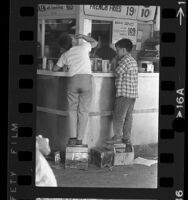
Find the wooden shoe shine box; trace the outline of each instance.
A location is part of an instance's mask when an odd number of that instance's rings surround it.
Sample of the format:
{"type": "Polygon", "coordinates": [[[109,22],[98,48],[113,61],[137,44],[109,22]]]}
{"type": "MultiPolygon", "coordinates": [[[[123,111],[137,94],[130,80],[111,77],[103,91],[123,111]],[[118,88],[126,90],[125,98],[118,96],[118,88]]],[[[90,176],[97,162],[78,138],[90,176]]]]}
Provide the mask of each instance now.
{"type": "Polygon", "coordinates": [[[74,168],[83,169],[87,170],[88,168],[88,162],[89,158],[88,153],[88,146],[86,145],[68,145],[66,146],[65,159],[65,168],[74,168]]]}

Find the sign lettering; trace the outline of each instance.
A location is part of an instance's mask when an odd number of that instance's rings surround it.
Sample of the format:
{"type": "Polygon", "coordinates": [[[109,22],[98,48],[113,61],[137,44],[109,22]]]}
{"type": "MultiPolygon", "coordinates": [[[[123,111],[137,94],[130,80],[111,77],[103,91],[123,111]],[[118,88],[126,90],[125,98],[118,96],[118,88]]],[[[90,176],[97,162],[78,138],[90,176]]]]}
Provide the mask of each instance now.
{"type": "Polygon", "coordinates": [[[132,19],[142,21],[149,21],[154,19],[155,12],[156,10],[156,6],[151,6],[147,7],[141,6],[131,6],[117,5],[84,5],[84,11],[85,15],[96,16],[110,17],[117,18],[132,19]]]}
{"type": "Polygon", "coordinates": [[[156,6],[148,6],[150,7],[139,6],[137,20],[144,21],[150,21],[154,19],[155,14],[156,10],[156,6]]]}
{"type": "Polygon", "coordinates": [[[86,15],[99,16],[108,17],[119,18],[136,19],[138,10],[138,6],[132,6],[114,5],[84,5],[84,14],[86,15]]]}
{"type": "Polygon", "coordinates": [[[137,28],[137,22],[134,20],[115,20],[113,24],[113,30],[112,39],[112,43],[116,43],[119,40],[123,38],[127,38],[131,40],[134,43],[132,44],[136,44],[137,28]]]}
{"type": "Polygon", "coordinates": [[[48,18],[55,17],[59,18],[59,17],[63,18],[63,15],[66,14],[75,14],[75,5],[71,5],[57,4],[49,4],[51,5],[45,4],[39,4],[38,7],[38,17],[41,18],[45,17],[48,18]]]}

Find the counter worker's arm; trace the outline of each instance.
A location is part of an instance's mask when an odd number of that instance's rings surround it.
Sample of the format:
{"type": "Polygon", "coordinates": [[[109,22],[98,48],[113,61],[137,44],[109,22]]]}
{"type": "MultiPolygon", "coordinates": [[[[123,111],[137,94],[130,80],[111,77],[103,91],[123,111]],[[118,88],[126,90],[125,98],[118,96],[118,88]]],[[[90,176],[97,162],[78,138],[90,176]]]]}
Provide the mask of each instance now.
{"type": "Polygon", "coordinates": [[[58,70],[59,72],[61,68],[62,69],[65,65],[67,67],[66,63],[66,59],[65,54],[62,54],[57,63],[53,66],[52,71],[57,72],[58,70]]]}
{"type": "Polygon", "coordinates": [[[80,34],[77,34],[76,37],[78,39],[83,39],[89,43],[90,43],[92,48],[96,47],[98,43],[96,40],[89,36],[84,35],[80,34]]]}

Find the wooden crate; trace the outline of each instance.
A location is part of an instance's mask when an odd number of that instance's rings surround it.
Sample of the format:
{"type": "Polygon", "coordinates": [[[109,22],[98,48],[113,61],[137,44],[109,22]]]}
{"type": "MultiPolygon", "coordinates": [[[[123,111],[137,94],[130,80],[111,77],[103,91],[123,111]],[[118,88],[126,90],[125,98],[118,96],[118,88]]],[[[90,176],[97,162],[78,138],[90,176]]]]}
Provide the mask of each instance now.
{"type": "Polygon", "coordinates": [[[132,152],[128,152],[127,153],[126,148],[114,148],[114,159],[113,164],[114,166],[125,165],[129,165],[133,164],[134,158],[134,149],[132,145],[132,152]]]}
{"type": "Polygon", "coordinates": [[[66,146],[65,159],[65,168],[72,168],[83,169],[87,170],[88,168],[88,146],[86,145],[68,145],[66,146]]]}
{"type": "Polygon", "coordinates": [[[91,163],[92,163],[100,167],[101,168],[108,167],[112,167],[113,165],[113,159],[114,153],[113,149],[109,150],[105,148],[101,147],[96,147],[92,149],[91,148],[90,155],[91,163]]]}

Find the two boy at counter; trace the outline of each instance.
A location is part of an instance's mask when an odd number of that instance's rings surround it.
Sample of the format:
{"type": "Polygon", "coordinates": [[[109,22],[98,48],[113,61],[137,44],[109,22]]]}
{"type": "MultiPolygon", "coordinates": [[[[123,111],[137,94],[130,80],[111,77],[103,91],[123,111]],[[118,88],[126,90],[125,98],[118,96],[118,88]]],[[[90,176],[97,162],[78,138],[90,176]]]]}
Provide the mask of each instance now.
{"type": "MultiPolygon", "coordinates": [[[[89,116],[89,107],[91,102],[92,92],[91,68],[91,64],[89,56],[91,49],[97,46],[97,41],[90,37],[81,34],[75,35],[77,36],[65,34],[60,37],[59,44],[65,51],[61,56],[56,64],[53,68],[53,71],[58,71],[62,68],[67,68],[70,75],[67,86],[67,108],[69,112],[69,116],[70,137],[68,143],[69,144],[81,145],[85,134],[89,116]],[[87,42],[78,43],[78,39],[82,39],[87,42]]],[[[132,120],[132,115],[136,98],[138,97],[138,69],[136,60],[132,57],[130,53],[133,46],[132,42],[128,39],[120,39],[115,45],[117,53],[116,59],[117,65],[114,70],[115,74],[115,79],[116,95],[113,118],[113,128],[114,136],[106,143],[120,143],[122,142],[131,145],[130,136],[131,136],[132,120]]]]}

